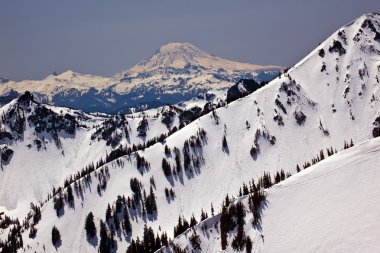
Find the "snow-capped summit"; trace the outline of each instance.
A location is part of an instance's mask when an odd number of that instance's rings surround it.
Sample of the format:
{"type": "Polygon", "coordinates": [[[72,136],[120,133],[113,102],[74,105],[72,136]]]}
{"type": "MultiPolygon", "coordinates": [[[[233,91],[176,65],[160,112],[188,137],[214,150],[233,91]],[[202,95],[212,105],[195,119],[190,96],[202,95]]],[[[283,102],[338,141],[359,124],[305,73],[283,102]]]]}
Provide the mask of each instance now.
{"type": "Polygon", "coordinates": [[[185,68],[191,66],[198,66],[205,69],[222,69],[226,71],[250,71],[254,72],[260,69],[278,68],[278,66],[261,66],[245,63],[241,63],[223,59],[212,55],[204,51],[189,43],[169,43],[162,46],[155,54],[128,70],[130,73],[135,72],[146,72],[161,68],[165,68],[169,67],[174,68],[185,68]]]}
{"type": "Polygon", "coordinates": [[[56,75],[53,74],[48,76],[44,79],[46,82],[51,83],[55,86],[60,86],[56,83],[64,83],[70,87],[70,88],[74,88],[80,90],[87,90],[88,88],[103,89],[107,87],[109,78],[105,77],[91,75],[78,73],[71,70],[68,70],[63,72],[56,75]]]}
{"type": "Polygon", "coordinates": [[[129,70],[134,71],[147,71],[152,70],[156,68],[169,67],[183,68],[187,65],[199,65],[198,60],[200,58],[208,58],[209,54],[192,45],[188,43],[168,43],[168,44],[161,46],[157,52],[147,59],[141,62],[134,67],[129,70]]]}
{"type": "Polygon", "coordinates": [[[65,71],[56,75],[53,74],[53,76],[55,76],[57,78],[69,80],[69,79],[78,78],[78,74],[79,76],[80,74],[75,72],[71,70],[66,70],[68,71],[65,71]]]}

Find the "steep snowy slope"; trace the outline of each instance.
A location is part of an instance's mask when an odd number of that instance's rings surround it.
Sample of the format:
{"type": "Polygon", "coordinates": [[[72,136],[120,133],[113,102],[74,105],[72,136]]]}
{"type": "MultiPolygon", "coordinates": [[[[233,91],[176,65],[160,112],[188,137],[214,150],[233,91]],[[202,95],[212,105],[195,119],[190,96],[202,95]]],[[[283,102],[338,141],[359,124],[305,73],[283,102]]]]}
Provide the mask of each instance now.
{"type": "Polygon", "coordinates": [[[1,152],[0,187],[0,211],[6,211],[10,215],[22,218],[27,213],[31,202],[43,202],[54,186],[56,188],[63,186],[64,180],[80,171],[86,166],[98,163],[102,158],[103,162],[112,152],[122,146],[126,149],[139,149],[155,139],[172,131],[174,127],[178,130],[179,124],[178,114],[167,110],[156,114],[138,117],[113,116],[103,115],[97,116],[70,109],[40,104],[34,100],[29,92],[0,108],[0,148],[1,152]]]}
{"type": "Polygon", "coordinates": [[[75,189],[73,201],[68,199],[69,187],[57,193],[54,198],[41,207],[42,220],[29,220],[28,224],[37,229],[37,234],[29,237],[30,230],[22,231],[25,250],[32,251],[45,251],[76,252],[95,252],[100,247],[112,247],[123,252],[133,240],[142,239],[145,224],[153,229],[153,234],[166,232],[171,238],[180,215],[189,220],[192,214],[199,218],[202,208],[208,213],[212,205],[217,209],[222,203],[227,193],[237,193],[242,184],[262,175],[263,171],[274,172],[282,169],[286,172],[296,172],[297,165],[302,168],[304,164],[317,156],[321,156],[320,151],[325,148],[341,150],[345,142],[359,143],[379,135],[380,116],[378,76],[380,72],[380,43],[376,39],[380,30],[380,15],[368,14],[341,28],[298,64],[283,75],[252,94],[207,114],[171,135],[163,141],[143,150],[119,158],[103,166],[72,184],[71,189],[75,189]],[[84,227],[86,218],[89,212],[93,213],[98,236],[88,239],[84,227]],[[61,233],[61,243],[51,244],[51,231],[55,225],[61,233]],[[132,227],[118,224],[125,221],[128,216],[132,227]],[[110,207],[106,214],[108,203],[110,207]]]}
{"type": "Polygon", "coordinates": [[[281,68],[276,66],[261,66],[245,63],[240,63],[222,59],[211,55],[187,43],[171,43],[161,47],[155,54],[130,69],[117,74],[111,77],[103,77],[79,74],[70,70],[60,74],[55,73],[42,80],[28,80],[17,82],[1,79],[0,95],[10,97],[15,91],[21,94],[26,91],[31,91],[39,101],[56,105],[79,109],[89,112],[102,112],[115,113],[120,110],[127,111],[131,109],[153,108],[167,104],[171,104],[186,100],[212,89],[223,89],[227,88],[242,78],[254,78],[259,81],[268,81],[277,76],[281,68]]]}
{"type": "MultiPolygon", "coordinates": [[[[234,205],[240,202],[245,206],[243,232],[244,230],[243,242],[248,236],[252,244],[252,252],[378,252],[378,238],[380,231],[380,222],[377,218],[380,210],[380,202],[378,196],[380,192],[380,187],[378,183],[380,179],[380,138],[365,142],[352,148],[338,153],[270,188],[266,192],[266,200],[262,202],[260,210],[262,219],[259,226],[252,226],[253,216],[248,203],[249,196],[241,197],[234,201],[234,205]]],[[[190,229],[173,241],[174,245],[189,252],[221,252],[221,213],[197,225],[194,229],[190,229]],[[189,241],[194,235],[199,235],[198,240],[189,241]]],[[[228,233],[228,245],[224,252],[237,252],[232,248],[233,241],[237,235],[237,227],[228,233]]],[[[246,252],[246,246],[244,242],[242,252],[246,252]]],[[[163,252],[172,252],[167,248],[163,248],[163,252]]]]}

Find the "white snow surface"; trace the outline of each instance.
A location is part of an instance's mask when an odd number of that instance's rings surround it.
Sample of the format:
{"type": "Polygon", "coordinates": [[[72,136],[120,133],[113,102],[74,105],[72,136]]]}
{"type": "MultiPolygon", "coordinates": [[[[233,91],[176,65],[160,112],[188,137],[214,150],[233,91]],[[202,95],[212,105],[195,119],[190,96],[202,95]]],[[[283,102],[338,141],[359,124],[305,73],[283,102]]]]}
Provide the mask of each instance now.
{"type": "MultiPolygon", "coordinates": [[[[380,193],[380,187],[378,183],[380,179],[380,138],[376,138],[334,155],[313,166],[308,168],[267,190],[266,204],[262,203],[262,217],[261,228],[253,227],[251,223],[252,217],[246,196],[236,199],[235,203],[240,201],[244,204],[246,212],[244,229],[245,235],[250,237],[253,243],[253,252],[377,252],[380,229],[380,222],[378,218],[380,210],[380,201],[378,197],[380,193]]],[[[229,245],[226,250],[221,251],[219,214],[196,225],[195,230],[200,237],[201,243],[201,249],[194,252],[235,252],[231,246],[232,240],[236,234],[236,230],[230,233],[228,237],[229,245]],[[202,228],[206,224],[208,228],[205,232],[202,228]]],[[[194,233],[192,229],[188,229],[185,233],[178,237],[172,242],[191,253],[192,248],[189,237],[194,233]]],[[[171,252],[166,248],[163,252],[171,252]]]]}

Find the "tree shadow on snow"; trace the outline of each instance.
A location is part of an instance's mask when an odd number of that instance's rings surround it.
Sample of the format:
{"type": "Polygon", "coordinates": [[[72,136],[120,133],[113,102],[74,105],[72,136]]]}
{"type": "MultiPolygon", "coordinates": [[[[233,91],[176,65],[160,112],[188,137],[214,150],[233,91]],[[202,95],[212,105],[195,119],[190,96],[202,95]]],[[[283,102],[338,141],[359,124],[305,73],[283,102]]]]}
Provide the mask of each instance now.
{"type": "Polygon", "coordinates": [[[95,249],[98,243],[98,238],[96,234],[95,236],[91,238],[87,237],[87,240],[95,249]]]}
{"type": "Polygon", "coordinates": [[[253,226],[255,229],[261,232],[262,232],[262,220],[261,218],[263,213],[268,206],[268,202],[269,203],[266,199],[262,201],[259,208],[258,212],[260,213],[260,219],[258,223],[253,226]]]}

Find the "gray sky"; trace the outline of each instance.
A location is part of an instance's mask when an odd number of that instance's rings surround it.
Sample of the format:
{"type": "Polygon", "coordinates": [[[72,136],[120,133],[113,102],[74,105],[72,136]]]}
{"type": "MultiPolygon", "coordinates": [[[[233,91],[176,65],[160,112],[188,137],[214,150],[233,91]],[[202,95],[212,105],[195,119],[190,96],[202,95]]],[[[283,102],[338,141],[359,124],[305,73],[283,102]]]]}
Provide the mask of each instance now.
{"type": "Polygon", "coordinates": [[[0,76],[15,80],[30,79],[40,79],[55,71],[60,72],[69,69],[83,73],[107,76],[128,68],[150,55],[162,45],[171,42],[189,42],[210,53],[225,58],[249,63],[289,66],[293,65],[341,26],[367,12],[380,12],[380,0],[213,0],[170,0],[133,1],[123,0],[64,0],[60,1],[44,0],[0,0],[0,76]]]}

